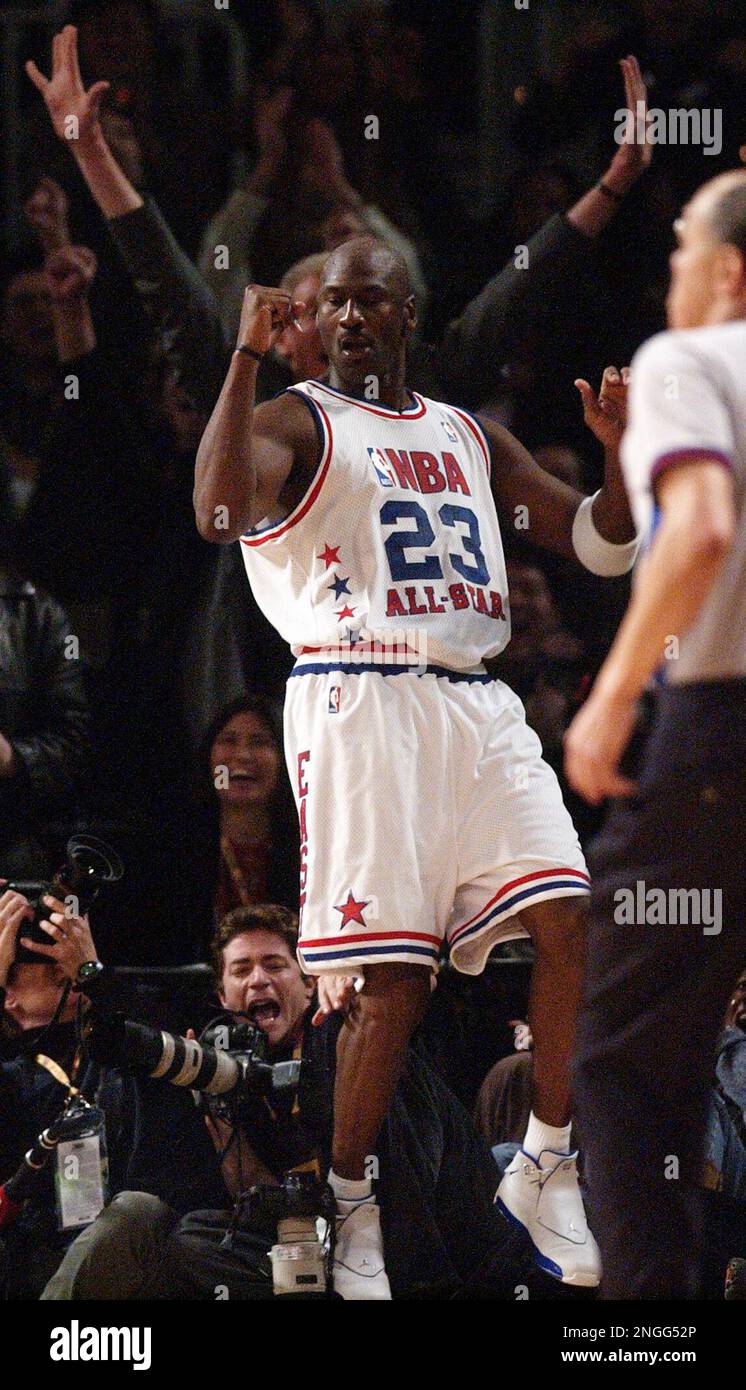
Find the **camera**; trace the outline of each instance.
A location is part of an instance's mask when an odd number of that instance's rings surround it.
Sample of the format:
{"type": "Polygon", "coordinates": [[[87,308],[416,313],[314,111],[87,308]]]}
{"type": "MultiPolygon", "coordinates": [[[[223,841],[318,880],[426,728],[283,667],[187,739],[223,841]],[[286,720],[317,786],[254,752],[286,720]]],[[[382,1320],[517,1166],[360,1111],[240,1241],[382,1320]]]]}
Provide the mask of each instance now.
{"type": "Polygon", "coordinates": [[[149,1027],[110,1010],[111,983],[107,984],[103,970],[101,982],[95,982],[88,993],[92,1007],[83,1027],[82,1037],[92,1058],[106,1063],[143,1067],[151,1077],[189,1088],[202,1094],[209,1113],[239,1124],[245,1106],[257,1098],[287,1095],[297,1087],[304,1064],[300,1059],[271,1063],[266,1059],[266,1035],[249,1021],[228,1013],[219,1015],[208,1024],[199,1041],[149,1027]]]}
{"type": "MultiPolygon", "coordinates": [[[[50,909],[41,899],[47,894],[63,901],[73,897],[76,901],[75,916],[84,916],[96,899],[104,882],[118,882],[124,874],[124,867],[119,856],[107,843],[95,836],[79,834],[67,840],[65,861],[49,882],[41,881],[8,883],[5,887],[23,894],[34,907],[33,919],[22,923],[18,934],[39,944],[50,945],[49,936],[41,929],[40,922],[48,917],[50,909]]],[[[18,944],[15,959],[17,963],[46,963],[48,958],[18,944]]]]}
{"type": "MultiPolygon", "coordinates": [[[[336,1223],[336,1201],[330,1187],[308,1172],[287,1172],[279,1186],[259,1185],[238,1197],[233,1224],[253,1231],[269,1224],[277,1227],[277,1241],[270,1250],[274,1294],[282,1296],[318,1294],[325,1296],[330,1283],[329,1272],[333,1258],[336,1223]],[[325,1223],[323,1238],[319,1237],[318,1221],[325,1223]]],[[[231,1248],[232,1233],[228,1233],[223,1244],[231,1248]]]]}
{"type": "Polygon", "coordinates": [[[245,1111],[247,1102],[252,1098],[264,1096],[270,1099],[290,1092],[298,1086],[303,1065],[300,1059],[277,1062],[267,1061],[267,1035],[248,1019],[233,1013],[225,1012],[218,1015],[207,1024],[200,1035],[200,1045],[228,1055],[238,1065],[240,1077],[238,1084],[228,1092],[216,1093],[203,1089],[199,1090],[201,1105],[210,1116],[237,1125],[246,1119],[245,1111]]]}

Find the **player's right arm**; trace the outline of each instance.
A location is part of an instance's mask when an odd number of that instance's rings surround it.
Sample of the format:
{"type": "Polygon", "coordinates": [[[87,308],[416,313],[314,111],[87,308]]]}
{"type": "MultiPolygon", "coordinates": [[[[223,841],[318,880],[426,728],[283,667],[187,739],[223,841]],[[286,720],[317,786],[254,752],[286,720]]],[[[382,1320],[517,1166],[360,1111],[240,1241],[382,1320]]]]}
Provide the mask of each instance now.
{"type": "Polygon", "coordinates": [[[300,398],[289,393],[255,406],[258,359],[238,349],[245,346],[262,357],[286,323],[290,297],[280,290],[251,285],[245,292],[237,345],[222,389],[198,449],[195,473],[194,504],[197,527],[204,539],[222,544],[232,542],[273,512],[289,513],[307,490],[319,464],[319,439],[309,410],[300,398]]]}

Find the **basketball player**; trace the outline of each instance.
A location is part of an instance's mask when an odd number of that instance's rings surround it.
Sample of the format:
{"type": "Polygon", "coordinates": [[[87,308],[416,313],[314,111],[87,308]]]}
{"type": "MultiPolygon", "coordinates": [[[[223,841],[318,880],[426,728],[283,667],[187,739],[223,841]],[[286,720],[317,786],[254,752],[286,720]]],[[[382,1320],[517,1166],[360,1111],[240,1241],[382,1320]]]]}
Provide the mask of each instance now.
{"type": "Polygon", "coordinates": [[[253,285],[246,292],[236,352],[198,453],[194,498],[198,527],[207,540],[241,542],[254,597],[297,655],[286,698],[286,754],[299,808],[301,836],[301,965],[318,979],[321,1014],[353,999],[339,1045],[332,1173],[340,1214],[335,1286],[348,1299],[388,1298],[378,1212],[371,1195],[370,1162],[410,1036],[427,1008],[432,970],[446,938],[457,969],[478,974],[495,942],[528,932],[536,949],[530,1014],[535,1044],[535,1100],[523,1150],[502,1181],[498,1198],[505,1211],[528,1231],[542,1267],[567,1283],[593,1285],[599,1280],[598,1252],[586,1222],[569,1144],[569,1068],[582,969],[588,876],[577,836],[517,696],[486,675],[481,661],[506,646],[510,629],[505,567],[496,507],[511,525],[520,507],[533,540],[604,575],[627,571],[637,549],[620,469],[611,461],[601,492],[588,499],[543,471],[503,427],[412,393],[405,386],[406,345],[415,325],[415,308],[404,264],[387,248],[365,237],[343,244],[324,263],[316,321],[330,365],[327,381],[306,381],[254,409],[256,368],[288,317],[288,296],[253,285]],[[353,995],[348,977],[362,975],[363,989],[353,995]]]}
{"type": "Polygon", "coordinates": [[[594,886],[586,1004],[579,1039],[576,1092],[585,1127],[596,1216],[601,1232],[606,1297],[693,1297],[698,1291],[699,1199],[691,1183],[699,1174],[716,1036],[728,996],[746,955],[746,448],[746,170],[720,175],[700,188],[678,222],[667,311],[670,330],[647,343],[633,361],[629,427],[623,445],[624,470],[639,527],[650,539],[633,598],[593,692],[566,735],[566,768],[571,783],[591,801],[615,797],[609,817],[593,855],[594,886]],[[634,722],[636,701],[658,667],[663,669],[653,726],[643,752],[638,786],[617,770],[634,722]],[[630,889],[636,898],[633,910],[619,908],[630,889]]]}

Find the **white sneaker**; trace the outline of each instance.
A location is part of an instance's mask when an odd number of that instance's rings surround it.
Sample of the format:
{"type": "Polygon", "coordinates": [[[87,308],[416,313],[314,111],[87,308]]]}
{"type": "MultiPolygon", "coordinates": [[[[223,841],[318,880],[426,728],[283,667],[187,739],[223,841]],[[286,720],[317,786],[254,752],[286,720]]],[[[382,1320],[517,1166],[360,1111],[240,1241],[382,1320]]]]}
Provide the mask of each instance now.
{"type": "Polygon", "coordinates": [[[507,1217],[527,1233],[533,1244],[535,1262],[545,1272],[567,1284],[586,1287],[598,1287],[601,1276],[600,1252],[588,1225],[578,1183],[576,1153],[562,1154],[544,1149],[537,1160],[520,1148],[503,1176],[494,1201],[507,1217]]]}
{"type": "Polygon", "coordinates": [[[391,1291],[385,1270],[379,1208],[374,1202],[363,1202],[348,1215],[337,1217],[336,1245],[333,1272],[333,1288],[345,1300],[354,1301],[391,1300],[391,1291]]]}

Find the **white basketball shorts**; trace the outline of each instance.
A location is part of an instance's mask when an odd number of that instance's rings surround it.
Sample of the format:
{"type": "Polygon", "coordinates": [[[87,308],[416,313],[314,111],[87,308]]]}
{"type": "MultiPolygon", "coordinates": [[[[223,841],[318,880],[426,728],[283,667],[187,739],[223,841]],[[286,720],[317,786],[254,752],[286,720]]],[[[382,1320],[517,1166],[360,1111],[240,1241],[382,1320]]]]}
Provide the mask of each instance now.
{"type": "Polygon", "coordinates": [[[527,934],[515,914],[546,899],[589,893],[590,882],[579,840],[563,802],[556,775],[543,760],[539,738],[527,724],[521,700],[503,683],[483,675],[409,670],[405,667],[340,669],[319,659],[298,663],[288,680],[285,713],[286,757],[300,817],[301,858],[299,962],[306,973],[362,974],[364,966],[385,961],[435,966],[447,939],[453,965],[466,974],[480,974],[495,943],[527,934]]]}

